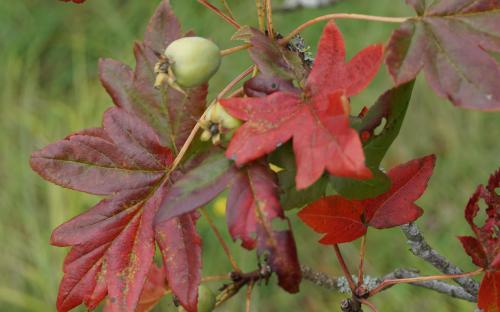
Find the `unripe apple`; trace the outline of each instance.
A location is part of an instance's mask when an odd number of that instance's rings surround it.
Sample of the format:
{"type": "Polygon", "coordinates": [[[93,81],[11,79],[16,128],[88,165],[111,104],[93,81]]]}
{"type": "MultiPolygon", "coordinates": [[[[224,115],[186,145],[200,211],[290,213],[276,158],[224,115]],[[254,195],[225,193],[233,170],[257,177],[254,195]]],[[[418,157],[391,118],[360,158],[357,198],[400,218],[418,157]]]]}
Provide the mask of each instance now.
{"type": "Polygon", "coordinates": [[[220,66],[221,60],[220,50],[218,46],[210,40],[200,37],[185,37],[174,41],[167,47],[164,53],[170,64],[170,68],[175,76],[175,82],[182,87],[194,87],[202,84],[206,82],[213,76],[220,66]]]}
{"type": "MultiPolygon", "coordinates": [[[[200,285],[198,289],[198,303],[197,308],[198,312],[210,312],[214,310],[216,302],[216,297],[215,295],[210,288],[204,285],[200,285]]],[[[186,312],[185,308],[179,307],[178,311],[181,312],[186,312]]]]}

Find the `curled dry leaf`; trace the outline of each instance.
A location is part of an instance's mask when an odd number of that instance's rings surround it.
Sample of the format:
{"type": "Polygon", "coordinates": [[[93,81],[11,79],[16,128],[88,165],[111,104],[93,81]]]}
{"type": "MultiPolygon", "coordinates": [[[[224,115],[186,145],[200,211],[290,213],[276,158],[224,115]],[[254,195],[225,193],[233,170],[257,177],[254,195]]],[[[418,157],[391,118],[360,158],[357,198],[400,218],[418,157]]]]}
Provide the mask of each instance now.
{"type": "Polygon", "coordinates": [[[461,236],[459,239],[466,252],[471,258],[474,264],[485,269],[486,273],[481,283],[478,298],[478,307],[486,312],[495,312],[500,310],[500,228],[500,194],[498,191],[500,187],[500,169],[491,175],[486,186],[479,185],[474,193],[471,197],[465,209],[465,217],[475,235],[473,236],[461,236]],[[479,213],[485,213],[486,217],[484,224],[480,226],[476,224],[475,219],[479,213]],[[487,207],[485,211],[481,211],[480,202],[483,200],[487,207]]]}

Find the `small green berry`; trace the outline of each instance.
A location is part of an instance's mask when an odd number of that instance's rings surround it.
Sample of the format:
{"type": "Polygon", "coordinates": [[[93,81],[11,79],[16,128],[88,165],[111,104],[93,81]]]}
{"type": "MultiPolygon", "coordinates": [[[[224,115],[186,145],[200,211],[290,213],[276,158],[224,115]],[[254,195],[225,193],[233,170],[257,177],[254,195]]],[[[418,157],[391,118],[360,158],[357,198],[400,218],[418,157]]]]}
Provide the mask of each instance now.
{"type": "Polygon", "coordinates": [[[174,41],[167,47],[164,53],[169,62],[171,70],[175,77],[175,82],[182,87],[188,88],[198,86],[208,81],[213,76],[220,66],[221,60],[220,50],[218,46],[210,40],[200,37],[185,37],[174,41]]]}

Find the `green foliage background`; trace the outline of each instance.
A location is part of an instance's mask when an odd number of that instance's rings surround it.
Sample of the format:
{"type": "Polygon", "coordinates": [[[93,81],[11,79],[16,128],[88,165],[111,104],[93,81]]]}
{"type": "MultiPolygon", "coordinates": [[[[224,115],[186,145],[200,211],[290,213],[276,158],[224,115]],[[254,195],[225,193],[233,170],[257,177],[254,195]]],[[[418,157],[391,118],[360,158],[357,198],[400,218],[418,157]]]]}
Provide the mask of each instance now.
{"type": "MultiPolygon", "coordinates": [[[[45,182],[30,170],[28,160],[31,152],[76,130],[99,125],[102,112],[112,103],[97,80],[97,61],[99,57],[111,57],[133,65],[132,46],[134,40],[140,39],[148,19],[159,0],[90,0],[84,5],[72,5],[53,0],[0,1],[0,247],[0,311],[53,311],[65,249],[48,246],[48,239],[53,228],[97,202],[97,198],[63,189],[45,182]]],[[[438,164],[427,194],[419,201],[426,213],[419,222],[431,244],[467,270],[474,269],[455,237],[468,231],[463,215],[463,207],[477,184],[486,180],[489,173],[500,165],[500,146],[497,139],[500,132],[499,113],[487,113],[455,109],[450,103],[436,97],[422,78],[418,80],[406,123],[384,162],[386,167],[431,153],[438,154],[438,164]]],[[[330,311],[338,309],[338,304],[343,296],[317,287],[304,280],[301,294],[291,296],[278,289],[273,279],[269,285],[259,285],[254,294],[253,311],[330,311]]],[[[382,275],[397,267],[419,268],[426,274],[437,273],[431,267],[411,255],[398,228],[391,230],[370,232],[367,267],[368,273],[374,276],[382,275]]],[[[442,295],[411,286],[397,286],[372,300],[383,311],[471,311],[473,304],[450,299],[442,295]]],[[[328,8],[275,14],[275,25],[280,32],[286,33],[302,22],[312,17],[329,12],[352,12],[390,16],[404,16],[413,14],[402,0],[345,0],[328,8]]],[[[193,29],[200,35],[212,38],[224,49],[236,45],[228,39],[233,30],[193,0],[171,0],[186,30],[193,29]]],[[[331,275],[341,275],[332,249],[316,243],[318,236],[300,224],[293,210],[289,215],[293,220],[301,261],[331,275]]],[[[345,34],[349,56],[368,44],[386,41],[394,25],[345,20],[337,22],[345,34]]],[[[200,229],[205,241],[204,270],[206,274],[219,274],[228,270],[229,266],[205,221],[201,218],[200,229]]],[[[246,52],[242,52],[224,59],[222,68],[211,83],[211,95],[250,64],[246,52]]],[[[381,69],[376,81],[363,93],[354,99],[354,112],[364,105],[371,105],[380,94],[391,85],[386,69],[381,69]]],[[[228,0],[241,24],[255,25],[256,21],[252,0],[228,0]]],[[[236,256],[246,269],[254,269],[255,257],[232,244],[236,256]]],[[[304,32],[304,38],[314,47],[324,24],[318,24],[304,32]]],[[[221,307],[218,311],[244,311],[242,294],[221,307]]],[[[357,261],[357,244],[342,246],[353,267],[357,261]]],[[[166,298],[155,311],[173,311],[170,298],[166,298]]],[[[214,211],[213,215],[225,235],[224,217],[214,211]]],[[[218,284],[210,284],[215,290],[218,284]]]]}

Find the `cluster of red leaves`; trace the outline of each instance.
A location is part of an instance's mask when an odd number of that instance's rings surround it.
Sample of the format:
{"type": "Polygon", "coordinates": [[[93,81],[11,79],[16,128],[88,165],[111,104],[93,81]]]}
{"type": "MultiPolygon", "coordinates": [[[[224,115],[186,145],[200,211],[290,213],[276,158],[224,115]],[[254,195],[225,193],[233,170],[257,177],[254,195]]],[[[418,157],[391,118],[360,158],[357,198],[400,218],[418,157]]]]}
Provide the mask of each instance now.
{"type": "Polygon", "coordinates": [[[495,312],[500,310],[500,205],[500,169],[491,175],[486,187],[480,184],[470,199],[465,209],[465,217],[471,228],[475,236],[461,236],[459,238],[466,252],[471,257],[474,264],[485,269],[486,273],[481,283],[478,298],[478,307],[486,312],[495,312]],[[478,226],[474,221],[481,209],[479,204],[482,200],[486,205],[486,220],[482,226],[478,226]]]}
{"type": "Polygon", "coordinates": [[[305,223],[317,232],[326,234],[319,242],[325,244],[338,244],[352,241],[364,235],[369,226],[379,229],[394,227],[414,221],[422,215],[423,210],[413,203],[424,193],[432,173],[435,163],[435,157],[431,155],[398,166],[390,170],[388,175],[392,183],[391,188],[386,192],[376,197],[362,200],[351,200],[341,196],[331,196],[317,200],[300,211],[298,215],[305,223]]]}
{"type": "Polygon", "coordinates": [[[105,111],[102,127],[79,131],[32,154],[31,167],[45,179],[64,187],[106,197],[92,208],[55,229],[50,242],[57,246],[72,246],[63,266],[64,274],[60,287],[57,302],[58,311],[68,311],[83,303],[91,311],[107,296],[106,311],[146,311],[162,297],[168,287],[187,311],[196,312],[198,291],[201,275],[202,245],[196,227],[197,214],[194,210],[207,203],[229,186],[231,198],[228,202],[228,226],[234,240],[241,238],[245,247],[249,249],[257,248],[258,254],[264,255],[268,265],[276,272],[280,286],[290,292],[298,292],[301,276],[294,239],[290,228],[273,228],[276,219],[288,223],[280,205],[275,174],[262,164],[255,163],[239,170],[233,167],[221,149],[199,144],[192,147],[188,157],[176,169],[172,168],[173,159],[206,107],[207,85],[189,89],[186,96],[171,88],[162,93],[154,88],[154,65],[168,44],[182,36],[180,26],[168,3],[164,0],[148,24],[144,41],[134,46],[136,65],[134,71],[122,62],[106,59],[100,61],[100,79],[116,106],[105,111]],[[163,264],[159,269],[153,261],[157,243],[163,257],[163,264]]]}
{"type": "MultiPolygon", "coordinates": [[[[313,184],[323,173],[325,169],[332,175],[363,179],[371,177],[371,171],[366,167],[362,146],[357,132],[349,126],[348,98],[364,89],[375,75],[382,61],[383,49],[381,45],[374,45],[365,49],[355,56],[349,63],[345,64],[345,50],[342,35],[334,23],[328,23],[321,37],[316,58],[312,69],[301,89],[292,87],[259,97],[232,98],[220,101],[230,114],[246,122],[236,131],[225,153],[240,166],[271,152],[292,138],[297,167],[296,184],[297,189],[303,189],[313,184]]],[[[264,74],[273,75],[274,73],[266,71],[266,67],[258,66],[264,74]]],[[[255,50],[259,48],[260,42],[253,42],[255,50]]],[[[259,65],[259,60],[253,60],[259,65]]]]}

